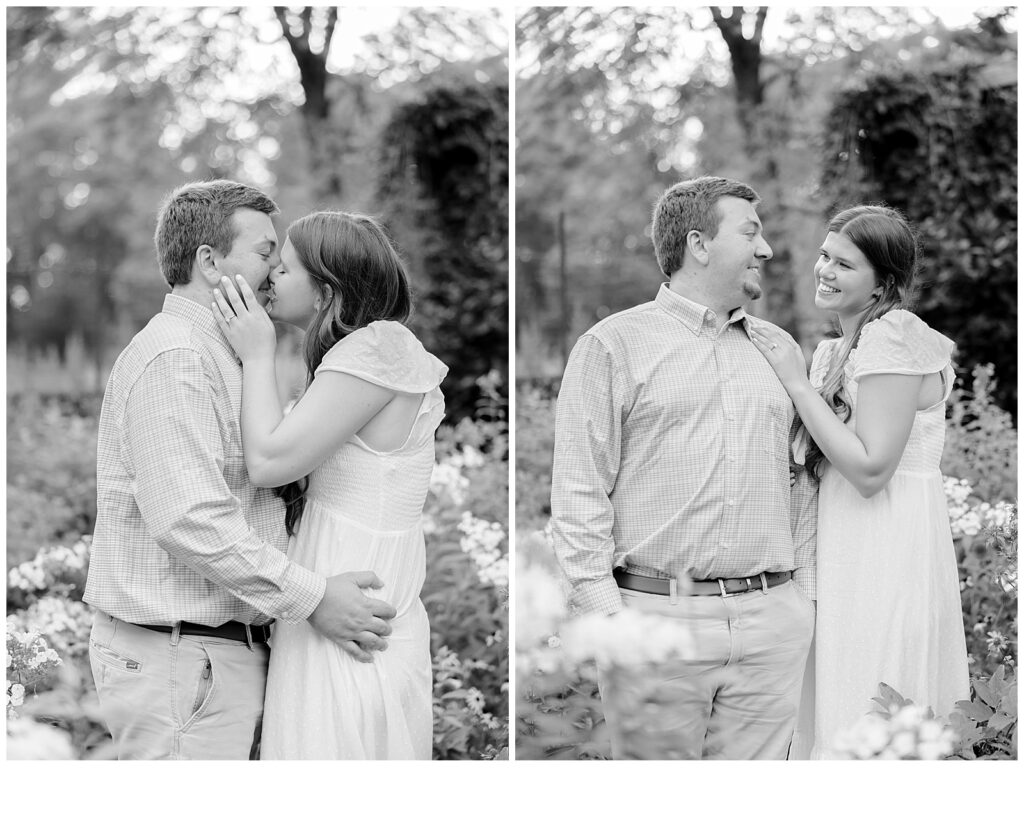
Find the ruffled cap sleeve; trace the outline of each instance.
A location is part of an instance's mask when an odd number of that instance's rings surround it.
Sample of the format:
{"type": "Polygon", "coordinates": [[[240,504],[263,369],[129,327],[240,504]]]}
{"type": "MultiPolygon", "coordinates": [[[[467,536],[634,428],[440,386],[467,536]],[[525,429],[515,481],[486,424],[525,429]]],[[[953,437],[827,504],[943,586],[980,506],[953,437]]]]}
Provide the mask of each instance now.
{"type": "Polygon", "coordinates": [[[864,326],[856,349],[851,352],[849,360],[850,379],[857,380],[872,374],[904,374],[913,375],[939,372],[949,365],[955,346],[953,341],[931,328],[917,316],[905,310],[893,310],[864,326]]]}
{"type": "Polygon", "coordinates": [[[412,332],[402,324],[394,321],[377,321],[353,332],[336,343],[324,356],[313,376],[325,371],[334,371],[347,373],[372,383],[400,392],[415,394],[427,393],[439,386],[449,369],[437,358],[426,350],[412,332]]]}

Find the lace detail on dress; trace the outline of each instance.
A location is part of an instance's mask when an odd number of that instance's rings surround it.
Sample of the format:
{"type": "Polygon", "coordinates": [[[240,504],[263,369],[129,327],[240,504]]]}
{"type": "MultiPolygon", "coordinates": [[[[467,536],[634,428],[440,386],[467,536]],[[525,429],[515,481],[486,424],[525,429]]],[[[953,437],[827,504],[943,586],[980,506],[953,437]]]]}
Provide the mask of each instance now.
{"type": "Polygon", "coordinates": [[[402,324],[394,321],[377,321],[353,332],[336,343],[325,355],[314,375],[324,371],[340,371],[397,391],[414,394],[430,392],[442,382],[448,371],[447,367],[433,355],[426,351],[414,334],[402,324]]]}
{"type": "Polygon", "coordinates": [[[928,374],[941,371],[949,364],[955,345],[952,341],[930,327],[917,316],[905,310],[893,310],[864,326],[856,349],[852,351],[849,358],[848,377],[852,380],[858,380],[869,374],[928,374]]]}

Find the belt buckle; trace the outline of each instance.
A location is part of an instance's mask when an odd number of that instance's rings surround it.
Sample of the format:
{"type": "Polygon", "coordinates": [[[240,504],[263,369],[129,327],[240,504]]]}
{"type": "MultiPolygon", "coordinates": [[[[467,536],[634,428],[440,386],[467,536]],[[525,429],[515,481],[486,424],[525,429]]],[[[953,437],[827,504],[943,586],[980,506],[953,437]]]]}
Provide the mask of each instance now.
{"type": "Polygon", "coordinates": [[[735,592],[727,592],[725,585],[726,580],[722,578],[718,578],[717,581],[719,584],[721,597],[729,597],[743,594],[753,590],[754,586],[752,585],[750,577],[745,577],[742,579],[746,582],[746,587],[735,592]]]}

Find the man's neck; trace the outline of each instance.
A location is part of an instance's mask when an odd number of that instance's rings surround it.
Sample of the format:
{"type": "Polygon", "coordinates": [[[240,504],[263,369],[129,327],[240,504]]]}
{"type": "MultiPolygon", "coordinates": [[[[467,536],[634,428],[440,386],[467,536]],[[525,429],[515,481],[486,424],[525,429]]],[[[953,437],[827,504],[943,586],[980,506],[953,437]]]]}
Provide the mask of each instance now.
{"type": "Polygon", "coordinates": [[[172,287],[171,294],[194,302],[208,309],[212,309],[213,297],[213,291],[194,280],[184,285],[177,285],[172,287]]]}
{"type": "Polygon", "coordinates": [[[716,331],[720,331],[729,321],[731,313],[743,305],[725,304],[704,286],[701,280],[680,270],[672,276],[668,285],[672,292],[709,309],[714,313],[716,331]]]}

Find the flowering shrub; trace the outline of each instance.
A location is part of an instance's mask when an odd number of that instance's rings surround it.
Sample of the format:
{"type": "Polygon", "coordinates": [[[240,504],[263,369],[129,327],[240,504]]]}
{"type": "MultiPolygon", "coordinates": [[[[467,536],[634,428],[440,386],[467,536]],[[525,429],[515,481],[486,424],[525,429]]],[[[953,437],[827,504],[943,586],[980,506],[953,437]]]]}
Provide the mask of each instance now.
{"type": "Polygon", "coordinates": [[[884,710],[867,714],[855,725],[837,738],[833,749],[842,757],[861,760],[936,760],[948,757],[953,751],[956,735],[950,727],[940,720],[935,718],[930,709],[921,707],[910,702],[889,704],[884,710]]]}
{"type": "Polygon", "coordinates": [[[497,758],[507,754],[508,730],[508,510],[507,429],[502,406],[496,401],[482,410],[476,422],[465,419],[453,427],[442,427],[437,438],[438,457],[425,510],[424,526],[427,542],[427,573],[422,598],[430,619],[435,670],[435,758],[497,758]],[[477,711],[477,695],[484,697],[478,710],[488,716],[483,719],[477,711]],[[446,680],[439,688],[438,673],[446,680]]]}
{"type": "Polygon", "coordinates": [[[27,560],[42,547],[61,542],[76,542],[81,532],[92,531],[95,519],[95,496],[96,414],[100,405],[96,398],[43,400],[35,396],[23,395],[8,398],[7,468],[8,482],[7,552],[9,564],[27,560]]]}
{"type": "Polygon", "coordinates": [[[17,716],[17,708],[24,704],[26,688],[30,686],[34,689],[51,675],[61,664],[61,660],[57,653],[38,632],[20,632],[12,628],[12,624],[9,620],[6,644],[6,661],[7,715],[9,719],[17,716]]]}

